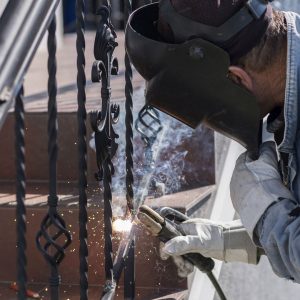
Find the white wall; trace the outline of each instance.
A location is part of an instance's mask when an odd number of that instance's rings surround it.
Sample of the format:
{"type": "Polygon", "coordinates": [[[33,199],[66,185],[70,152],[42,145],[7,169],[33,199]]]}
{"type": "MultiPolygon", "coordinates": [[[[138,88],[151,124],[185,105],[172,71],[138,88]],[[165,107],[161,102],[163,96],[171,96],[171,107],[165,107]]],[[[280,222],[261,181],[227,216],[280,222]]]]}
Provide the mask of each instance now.
{"type": "Polygon", "coordinates": [[[277,8],[281,10],[290,11],[292,11],[300,13],[300,1],[298,0],[277,0],[273,2],[273,5],[277,8]]]}

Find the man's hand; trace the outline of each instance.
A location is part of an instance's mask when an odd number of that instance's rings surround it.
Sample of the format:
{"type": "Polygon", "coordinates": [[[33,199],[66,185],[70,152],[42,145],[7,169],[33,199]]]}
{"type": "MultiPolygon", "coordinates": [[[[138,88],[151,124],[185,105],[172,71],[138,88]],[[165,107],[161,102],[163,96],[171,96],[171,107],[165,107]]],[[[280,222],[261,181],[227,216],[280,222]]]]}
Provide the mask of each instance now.
{"type": "Polygon", "coordinates": [[[187,261],[182,258],[181,255],[189,253],[199,253],[205,256],[228,262],[233,261],[257,264],[258,260],[257,247],[254,245],[246,231],[239,220],[228,223],[218,223],[203,219],[191,219],[179,225],[186,235],[174,238],[167,242],[161,249],[161,255],[162,259],[166,259],[170,256],[172,256],[178,268],[178,276],[185,277],[193,271],[193,266],[187,261]]]}
{"type": "Polygon", "coordinates": [[[282,198],[293,199],[291,192],[283,185],[278,168],[278,162],[276,150],[274,142],[266,142],[261,145],[259,159],[255,161],[249,159],[247,152],[243,153],[237,160],[231,181],[230,187],[231,197],[235,210],[239,213],[241,220],[251,237],[253,236],[253,232],[256,225],[268,207],[282,198]]]}

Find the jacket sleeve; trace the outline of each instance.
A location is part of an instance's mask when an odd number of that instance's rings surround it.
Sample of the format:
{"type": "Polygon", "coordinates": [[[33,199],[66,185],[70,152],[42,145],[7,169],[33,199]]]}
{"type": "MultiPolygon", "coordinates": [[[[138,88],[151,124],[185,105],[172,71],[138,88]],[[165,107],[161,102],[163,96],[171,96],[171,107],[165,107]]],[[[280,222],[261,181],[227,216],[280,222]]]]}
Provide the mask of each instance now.
{"type": "Polygon", "coordinates": [[[294,200],[280,198],[281,200],[271,205],[266,211],[260,220],[256,228],[256,235],[270,262],[275,273],[280,277],[292,280],[300,284],[300,205],[294,200]]]}

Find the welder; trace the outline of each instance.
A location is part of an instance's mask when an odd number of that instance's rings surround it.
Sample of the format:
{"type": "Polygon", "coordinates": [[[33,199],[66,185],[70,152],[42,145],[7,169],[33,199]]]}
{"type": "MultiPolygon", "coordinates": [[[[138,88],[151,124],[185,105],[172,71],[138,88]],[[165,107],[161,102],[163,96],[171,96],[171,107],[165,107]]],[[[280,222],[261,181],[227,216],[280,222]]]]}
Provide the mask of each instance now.
{"type": "Polygon", "coordinates": [[[292,12],[275,11],[267,0],[161,0],[136,10],[131,16],[126,31],[126,47],[132,62],[137,70],[146,80],[146,102],[194,128],[201,123],[237,141],[248,149],[237,160],[230,186],[232,203],[241,219],[224,224],[202,219],[192,219],[179,225],[186,235],[174,238],[165,244],[162,250],[163,256],[175,257],[180,275],[185,276],[193,270],[193,266],[179,257],[183,254],[197,252],[205,256],[229,262],[234,261],[257,264],[262,253],[267,256],[275,273],[281,277],[300,283],[300,166],[300,145],[298,116],[300,102],[298,98],[300,61],[300,16],[292,12]],[[275,135],[274,141],[261,142],[261,119],[268,117],[267,130],[275,135]]]}

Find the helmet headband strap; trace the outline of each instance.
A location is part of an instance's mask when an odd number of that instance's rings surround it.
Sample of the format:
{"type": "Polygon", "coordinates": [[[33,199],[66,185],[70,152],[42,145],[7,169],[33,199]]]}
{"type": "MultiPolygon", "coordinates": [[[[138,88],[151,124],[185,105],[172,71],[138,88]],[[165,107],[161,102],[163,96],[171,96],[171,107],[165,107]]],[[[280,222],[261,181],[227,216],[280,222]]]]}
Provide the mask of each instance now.
{"type": "Polygon", "coordinates": [[[196,37],[200,37],[205,39],[214,43],[223,43],[231,39],[247,26],[254,20],[260,19],[266,12],[268,5],[268,1],[262,0],[248,0],[244,6],[236,13],[224,23],[218,27],[206,25],[189,19],[183,16],[176,11],[169,0],[160,0],[160,17],[163,17],[164,21],[170,26],[175,38],[175,42],[183,42],[196,37]]]}

